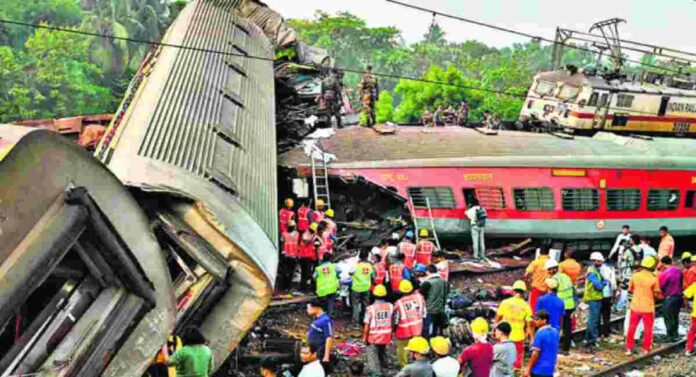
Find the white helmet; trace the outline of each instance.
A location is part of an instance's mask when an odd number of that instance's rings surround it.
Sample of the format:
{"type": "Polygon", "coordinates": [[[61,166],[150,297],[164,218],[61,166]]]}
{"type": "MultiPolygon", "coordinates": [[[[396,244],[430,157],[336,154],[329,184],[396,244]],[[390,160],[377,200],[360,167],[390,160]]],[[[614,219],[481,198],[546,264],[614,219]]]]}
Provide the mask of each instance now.
{"type": "Polygon", "coordinates": [[[590,257],[590,260],[593,261],[597,261],[604,262],[604,258],[602,253],[600,252],[593,252],[590,257]]]}
{"type": "Polygon", "coordinates": [[[559,267],[558,266],[558,262],[553,258],[550,258],[546,260],[544,267],[546,270],[559,267]]]}

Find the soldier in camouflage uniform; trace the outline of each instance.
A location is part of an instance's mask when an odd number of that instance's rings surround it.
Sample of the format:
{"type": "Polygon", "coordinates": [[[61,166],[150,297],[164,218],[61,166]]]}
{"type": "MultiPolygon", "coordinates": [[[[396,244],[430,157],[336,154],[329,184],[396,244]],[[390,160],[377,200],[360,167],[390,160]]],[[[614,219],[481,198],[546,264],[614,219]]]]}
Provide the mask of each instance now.
{"type": "Polygon", "coordinates": [[[329,125],[334,115],[336,118],[336,123],[338,128],[342,128],[340,111],[342,94],[341,86],[341,81],[335,68],[330,71],[322,80],[321,89],[322,96],[325,108],[328,114],[328,119],[329,125]]]}
{"type": "Polygon", "coordinates": [[[363,112],[368,120],[368,126],[371,126],[375,124],[375,103],[379,98],[379,89],[377,77],[372,72],[372,66],[367,66],[366,72],[363,75],[360,82],[359,87],[361,94],[361,98],[363,105],[363,112]]]}

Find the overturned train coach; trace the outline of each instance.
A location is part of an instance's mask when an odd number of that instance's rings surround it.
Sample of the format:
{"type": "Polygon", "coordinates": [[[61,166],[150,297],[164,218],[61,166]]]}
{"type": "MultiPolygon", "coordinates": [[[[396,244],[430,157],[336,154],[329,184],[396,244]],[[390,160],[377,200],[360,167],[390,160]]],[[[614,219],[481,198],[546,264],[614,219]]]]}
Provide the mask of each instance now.
{"type": "Polygon", "coordinates": [[[164,36],[163,43],[193,48],[160,47],[141,67],[94,157],[51,131],[0,125],[0,307],[0,376],[37,373],[48,376],[142,376],[170,335],[188,326],[199,326],[214,353],[217,368],[226,359],[270,301],[277,267],[277,198],[272,43],[257,23],[240,16],[251,5],[237,1],[201,0],[189,2],[164,36]],[[227,51],[229,55],[204,53],[203,49],[227,51]],[[246,60],[245,55],[264,57],[269,60],[246,60]]]}
{"type": "MultiPolygon", "coordinates": [[[[346,181],[361,177],[396,193],[412,204],[412,211],[421,227],[430,228],[430,212],[439,237],[452,240],[469,239],[470,222],[464,213],[476,198],[488,211],[486,237],[500,239],[528,237],[559,240],[605,239],[615,237],[624,224],[630,224],[634,231],[642,235],[657,236],[660,225],[666,225],[675,236],[695,235],[696,224],[696,142],[688,139],[655,138],[648,140],[603,133],[590,137],[561,138],[548,134],[501,131],[496,135],[486,135],[471,129],[450,127],[439,128],[399,127],[393,135],[381,135],[369,129],[357,128],[339,130],[331,138],[319,140],[317,144],[324,152],[336,156],[328,166],[329,173],[346,181]]],[[[301,147],[281,155],[279,164],[295,169],[299,175],[310,182],[312,173],[310,161],[301,147]]]]}

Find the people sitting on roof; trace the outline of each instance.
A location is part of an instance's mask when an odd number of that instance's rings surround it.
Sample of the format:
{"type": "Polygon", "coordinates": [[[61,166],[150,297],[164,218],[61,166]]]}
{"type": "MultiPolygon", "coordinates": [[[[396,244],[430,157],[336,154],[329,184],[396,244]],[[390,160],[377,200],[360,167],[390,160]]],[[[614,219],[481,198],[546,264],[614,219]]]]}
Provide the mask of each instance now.
{"type": "Polygon", "coordinates": [[[465,99],[461,103],[459,108],[456,114],[457,121],[457,125],[462,126],[466,126],[468,121],[468,117],[469,109],[468,103],[465,99]]]}
{"type": "Polygon", "coordinates": [[[427,127],[435,126],[434,125],[434,114],[427,110],[425,110],[420,120],[422,126],[427,127]]]}
{"type": "Polygon", "coordinates": [[[453,107],[449,106],[445,111],[444,109],[444,124],[447,125],[454,125],[456,121],[456,113],[453,107]]]}

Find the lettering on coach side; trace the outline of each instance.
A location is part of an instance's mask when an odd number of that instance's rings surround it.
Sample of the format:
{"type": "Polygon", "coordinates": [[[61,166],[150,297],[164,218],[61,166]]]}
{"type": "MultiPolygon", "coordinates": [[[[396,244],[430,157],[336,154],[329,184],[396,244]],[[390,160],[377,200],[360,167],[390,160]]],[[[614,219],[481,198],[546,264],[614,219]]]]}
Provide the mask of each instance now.
{"type": "Polygon", "coordinates": [[[464,174],[464,179],[465,181],[474,182],[482,182],[491,181],[493,177],[493,174],[489,173],[472,173],[468,174],[464,174]]]}
{"type": "Polygon", "coordinates": [[[380,179],[387,182],[405,182],[409,180],[408,176],[407,176],[403,174],[385,173],[381,173],[380,175],[380,179]]]}
{"type": "Polygon", "coordinates": [[[677,112],[696,113],[696,103],[670,103],[668,106],[670,111],[673,112],[677,112]]]}

